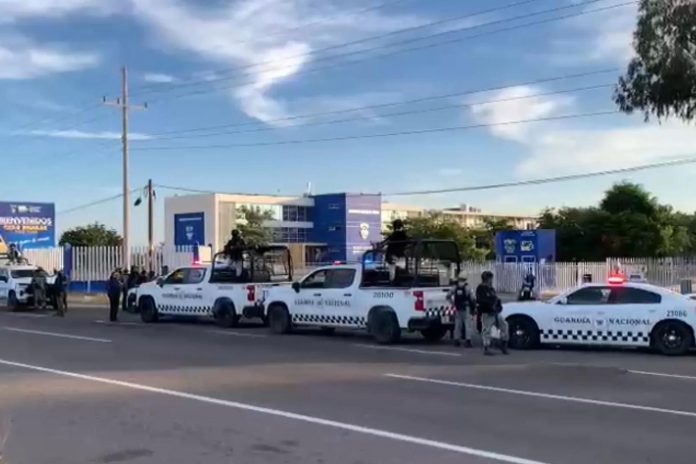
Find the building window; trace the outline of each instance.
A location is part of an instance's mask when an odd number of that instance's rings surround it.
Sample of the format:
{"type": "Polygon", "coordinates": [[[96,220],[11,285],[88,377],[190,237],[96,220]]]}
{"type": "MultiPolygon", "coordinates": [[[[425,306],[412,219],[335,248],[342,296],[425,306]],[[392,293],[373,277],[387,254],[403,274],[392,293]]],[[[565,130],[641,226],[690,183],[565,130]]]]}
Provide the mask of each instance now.
{"type": "Polygon", "coordinates": [[[302,243],[307,242],[308,236],[307,231],[309,230],[305,228],[282,227],[280,228],[273,228],[273,241],[279,243],[302,243]]]}
{"type": "Polygon", "coordinates": [[[289,205],[282,205],[282,220],[292,222],[306,222],[311,220],[310,208],[305,206],[289,205]]]}

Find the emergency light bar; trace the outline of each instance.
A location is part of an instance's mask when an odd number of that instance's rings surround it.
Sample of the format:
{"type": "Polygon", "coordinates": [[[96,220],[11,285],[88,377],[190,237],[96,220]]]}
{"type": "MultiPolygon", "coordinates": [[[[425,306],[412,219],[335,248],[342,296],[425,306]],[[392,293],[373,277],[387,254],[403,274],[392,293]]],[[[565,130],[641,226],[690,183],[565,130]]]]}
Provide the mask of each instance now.
{"type": "Polygon", "coordinates": [[[626,279],[624,275],[620,274],[613,274],[608,277],[608,283],[611,285],[620,285],[626,282],[626,279]]]}

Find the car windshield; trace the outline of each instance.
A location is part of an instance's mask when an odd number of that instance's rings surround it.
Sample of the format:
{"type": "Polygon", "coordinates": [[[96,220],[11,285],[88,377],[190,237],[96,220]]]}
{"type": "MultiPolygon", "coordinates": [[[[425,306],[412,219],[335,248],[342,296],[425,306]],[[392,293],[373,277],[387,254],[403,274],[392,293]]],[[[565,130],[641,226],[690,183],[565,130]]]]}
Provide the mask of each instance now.
{"type": "Polygon", "coordinates": [[[31,278],[34,276],[35,270],[31,269],[19,269],[15,270],[12,270],[11,273],[12,278],[31,278]]]}

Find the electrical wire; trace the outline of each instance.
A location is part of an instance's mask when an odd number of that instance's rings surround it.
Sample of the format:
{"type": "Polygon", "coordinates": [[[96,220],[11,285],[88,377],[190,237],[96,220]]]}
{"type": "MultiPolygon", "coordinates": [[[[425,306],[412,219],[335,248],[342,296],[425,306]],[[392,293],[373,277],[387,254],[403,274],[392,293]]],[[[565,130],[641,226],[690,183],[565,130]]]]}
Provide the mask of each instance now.
{"type": "Polygon", "coordinates": [[[618,110],[609,110],[596,112],[554,116],[501,122],[499,123],[486,123],[470,125],[414,130],[373,134],[364,134],[348,136],[291,140],[268,142],[222,144],[216,144],[192,146],[166,146],[144,147],[136,147],[135,150],[144,151],[177,150],[186,150],[195,149],[199,150],[216,149],[223,149],[237,147],[253,147],[331,142],[351,140],[381,138],[399,136],[449,132],[483,128],[562,120],[593,117],[619,114],[618,110]]]}
{"type": "Polygon", "coordinates": [[[185,129],[181,129],[150,133],[153,136],[177,134],[239,127],[254,126],[286,122],[301,119],[336,115],[361,111],[373,110],[397,106],[421,103],[475,94],[502,90],[519,86],[529,86],[559,81],[619,72],[620,68],[608,68],[593,71],[540,78],[516,83],[464,90],[450,93],[391,102],[343,109],[301,114],[293,116],[272,119],[265,121],[251,121],[185,129]]]}
{"type": "MultiPolygon", "coordinates": [[[[299,59],[317,55],[323,52],[381,39],[395,35],[414,31],[474,17],[492,13],[539,1],[541,0],[521,0],[510,4],[446,18],[423,24],[363,38],[315,49],[309,52],[293,55],[283,59],[299,59]]],[[[480,25],[476,25],[409,39],[403,42],[408,43],[438,36],[498,23],[501,21],[508,22],[516,19],[529,17],[528,14],[523,16],[506,20],[500,20],[480,25]]],[[[189,81],[157,89],[162,91],[188,87],[193,85],[208,84],[212,82],[225,81],[231,77],[221,77],[213,79],[189,81]]],[[[249,64],[231,69],[214,71],[214,74],[232,74],[234,79],[240,70],[275,64],[273,59],[249,64]]],[[[586,0],[586,2],[577,5],[573,5],[560,8],[562,10],[607,0],[586,0]]],[[[557,7],[534,15],[558,11],[557,7]]],[[[402,44],[402,42],[386,44],[390,46],[402,44]]],[[[359,50],[348,54],[360,53],[367,50],[359,50]]],[[[384,44],[373,49],[385,48],[384,44]]],[[[336,58],[332,56],[323,58],[336,58]]]]}
{"type": "MultiPolygon", "coordinates": [[[[398,117],[456,109],[469,108],[475,106],[511,102],[548,96],[610,88],[616,85],[612,83],[559,90],[514,97],[483,101],[458,103],[429,108],[389,113],[366,116],[365,115],[326,121],[317,121],[291,125],[280,127],[283,129],[290,129],[300,127],[331,125],[377,118],[392,117],[398,117]]],[[[277,130],[277,127],[264,127],[253,129],[215,132],[202,134],[187,135],[152,138],[141,142],[150,142],[168,140],[187,139],[246,133],[253,133],[277,130]]]]}
{"type": "MultiPolygon", "coordinates": [[[[76,211],[88,208],[95,206],[115,200],[123,197],[123,193],[103,198],[87,203],[83,204],[63,210],[57,212],[56,215],[67,214],[76,211]]],[[[129,191],[129,194],[135,193],[145,187],[138,187],[129,191]]]]}

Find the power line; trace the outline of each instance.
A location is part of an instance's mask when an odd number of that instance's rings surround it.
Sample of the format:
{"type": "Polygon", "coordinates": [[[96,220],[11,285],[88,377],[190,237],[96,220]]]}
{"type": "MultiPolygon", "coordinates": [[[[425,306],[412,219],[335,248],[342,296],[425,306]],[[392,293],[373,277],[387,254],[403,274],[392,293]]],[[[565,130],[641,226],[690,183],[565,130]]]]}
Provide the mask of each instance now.
{"type": "MultiPolygon", "coordinates": [[[[355,64],[364,61],[412,51],[422,50],[463,41],[480,37],[549,23],[613,9],[635,4],[636,1],[622,3],[609,6],[526,23],[456,38],[413,47],[393,50],[380,54],[371,55],[354,60],[335,63],[329,63],[325,66],[310,68],[296,72],[293,76],[309,73],[342,66],[355,64]]],[[[563,9],[580,7],[587,4],[605,0],[590,0],[588,2],[546,10],[539,12],[477,25],[445,32],[449,34],[487,26],[498,23],[504,23],[532,16],[536,16],[563,9]]],[[[170,100],[238,87],[251,83],[253,78],[246,83],[208,89],[200,89],[186,93],[176,94],[168,97],[170,100]]],[[[393,43],[352,52],[341,55],[336,55],[315,59],[315,63],[323,60],[341,58],[346,56],[369,52],[382,48],[387,48],[404,43],[395,42],[393,43]]],[[[221,78],[216,81],[230,80],[244,75],[250,76],[254,73],[247,73],[229,78],[221,78]]],[[[208,84],[215,81],[214,79],[195,84],[208,84]]],[[[173,86],[169,86],[165,91],[176,90],[173,86]]],[[[284,69],[284,67],[275,67],[270,70],[284,69]]],[[[419,40],[431,37],[420,37],[419,40]]]]}
{"type": "MultiPolygon", "coordinates": [[[[510,4],[446,18],[423,24],[346,42],[331,45],[313,50],[309,52],[293,55],[284,59],[296,59],[314,56],[323,52],[381,39],[388,37],[444,24],[496,12],[539,1],[540,0],[521,0],[510,4]]],[[[214,82],[230,80],[230,77],[220,77],[215,79],[203,80],[197,80],[171,85],[166,88],[158,88],[158,91],[164,91],[214,82]]],[[[275,64],[274,59],[249,64],[231,69],[215,71],[216,74],[233,74],[232,78],[236,77],[240,70],[250,69],[256,67],[275,64]]],[[[407,39],[402,43],[408,43],[424,39],[499,23],[501,19],[493,22],[446,31],[415,38],[407,39]]],[[[593,3],[607,0],[589,0],[584,3],[593,3]]],[[[560,9],[574,8],[579,5],[570,5],[560,9]]],[[[360,53],[366,50],[359,50],[348,54],[360,53]]],[[[388,46],[397,45],[403,42],[387,44],[388,46]]],[[[555,8],[544,12],[559,11],[555,8]]],[[[507,22],[518,18],[512,18],[502,21],[507,22]]],[[[373,49],[385,48],[384,44],[373,49]]],[[[322,58],[324,59],[335,58],[335,56],[322,58]]],[[[520,18],[528,17],[531,15],[524,15],[520,18]]],[[[543,12],[532,15],[542,14],[543,12]]]]}
{"type": "Polygon", "coordinates": [[[423,195],[488,190],[529,185],[535,185],[576,180],[580,179],[653,169],[683,165],[696,163],[696,155],[692,155],[687,157],[674,160],[638,165],[629,167],[560,176],[492,184],[432,190],[412,191],[387,193],[383,193],[384,196],[400,196],[423,195]]]}
{"type": "MultiPolygon", "coordinates": [[[[365,116],[364,115],[328,121],[317,121],[291,125],[281,127],[284,129],[291,128],[317,126],[337,124],[365,120],[374,117],[378,118],[389,117],[398,117],[442,111],[452,109],[459,109],[483,105],[509,102],[562,94],[595,90],[612,87],[616,84],[610,83],[576,88],[559,90],[514,97],[483,101],[459,103],[440,106],[432,108],[421,109],[365,116]]],[[[252,129],[215,132],[202,134],[186,135],[154,138],[142,141],[149,142],[167,140],[187,139],[205,137],[209,137],[245,133],[252,133],[276,130],[279,128],[273,127],[265,127],[252,129]]]]}
{"type": "Polygon", "coordinates": [[[216,144],[193,146],[170,146],[138,147],[137,150],[142,151],[150,151],[192,149],[202,150],[211,149],[221,149],[237,147],[252,147],[316,143],[378,138],[448,132],[493,127],[562,120],[593,117],[616,114],[620,112],[614,109],[609,111],[604,111],[528,119],[495,123],[486,123],[470,125],[404,131],[384,133],[321,138],[289,140],[272,142],[240,143],[226,144],[216,144]]]}
{"type": "MultiPolygon", "coordinates": [[[[88,208],[112,201],[123,197],[123,193],[119,193],[119,194],[97,200],[59,211],[55,214],[59,215],[62,214],[67,214],[76,211],[88,208]]],[[[128,193],[133,193],[142,189],[144,187],[139,187],[132,190],[128,193]]]]}
{"type": "Polygon", "coordinates": [[[414,104],[475,94],[502,90],[518,86],[527,86],[598,75],[619,72],[620,68],[610,68],[592,71],[541,78],[511,84],[499,85],[474,89],[469,89],[450,93],[371,105],[322,112],[306,113],[298,115],[268,120],[264,122],[258,121],[252,121],[186,129],[181,129],[151,133],[154,136],[195,132],[239,127],[254,126],[292,121],[300,119],[321,117],[369,110],[373,110],[397,106],[414,104]]]}

